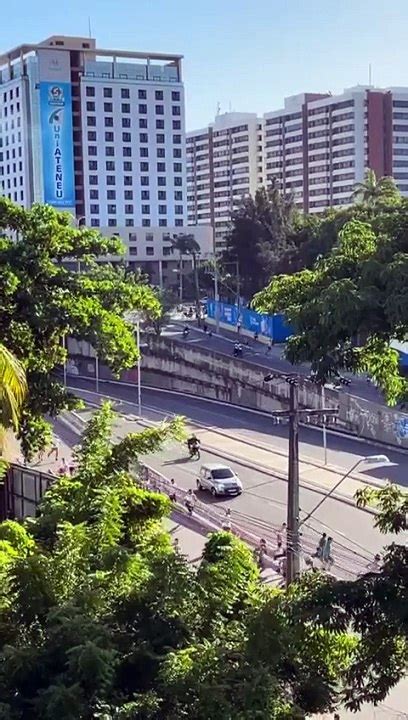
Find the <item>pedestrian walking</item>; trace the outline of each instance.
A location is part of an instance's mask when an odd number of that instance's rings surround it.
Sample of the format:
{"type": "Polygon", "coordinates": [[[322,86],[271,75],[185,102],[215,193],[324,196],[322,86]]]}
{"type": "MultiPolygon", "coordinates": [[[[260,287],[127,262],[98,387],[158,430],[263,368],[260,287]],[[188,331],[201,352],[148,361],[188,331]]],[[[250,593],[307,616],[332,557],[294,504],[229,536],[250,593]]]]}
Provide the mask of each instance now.
{"type": "Polygon", "coordinates": [[[380,572],[381,568],[381,556],[380,554],[376,554],[373,560],[369,563],[368,564],[366,568],[366,571],[372,573],[376,573],[380,572]]]}
{"type": "Polygon", "coordinates": [[[174,478],[171,478],[170,481],[169,498],[172,502],[176,502],[177,498],[174,478]]]}
{"type": "Polygon", "coordinates": [[[60,444],[60,440],[53,432],[52,440],[52,444],[47,456],[49,460],[50,456],[54,454],[55,454],[55,459],[57,462],[59,458],[60,444]]]}
{"type": "Polygon", "coordinates": [[[269,353],[272,349],[272,342],[269,342],[266,349],[266,354],[270,354],[269,353]]]}
{"type": "Polygon", "coordinates": [[[332,556],[332,545],[333,539],[332,537],[328,537],[322,551],[322,562],[325,568],[328,569],[335,563],[332,556]]]}
{"type": "Polygon", "coordinates": [[[319,541],[318,545],[316,549],[315,557],[319,558],[321,560],[323,559],[323,555],[327,542],[327,537],[326,533],[322,533],[322,535],[319,541]]]}
{"type": "Polygon", "coordinates": [[[205,322],[203,325],[203,329],[206,334],[208,330],[208,326],[205,322]]]}
{"type": "Polygon", "coordinates": [[[255,331],[254,334],[254,341],[257,342],[258,340],[258,331],[255,331]]]}
{"type": "Polygon", "coordinates": [[[62,458],[62,461],[60,466],[58,470],[58,475],[63,476],[63,475],[67,475],[69,470],[69,467],[65,459],[66,458],[62,458]]]}
{"type": "Polygon", "coordinates": [[[228,508],[225,511],[225,517],[223,521],[222,526],[223,530],[230,531],[231,531],[231,510],[232,509],[228,508]]]}
{"type": "Polygon", "coordinates": [[[194,509],[196,501],[196,498],[194,494],[192,489],[189,489],[185,499],[185,505],[188,512],[190,516],[192,516],[194,509]]]}
{"type": "Polygon", "coordinates": [[[236,326],[237,330],[237,334],[239,335],[241,330],[241,323],[242,322],[238,321],[236,326]]]}
{"type": "Polygon", "coordinates": [[[277,546],[282,545],[284,538],[286,541],[287,533],[287,527],[286,523],[282,523],[281,527],[279,529],[276,534],[277,546]]]}
{"type": "Polygon", "coordinates": [[[282,541],[277,542],[277,546],[276,550],[274,554],[274,558],[275,560],[283,557],[286,555],[286,552],[283,546],[282,541]]]}

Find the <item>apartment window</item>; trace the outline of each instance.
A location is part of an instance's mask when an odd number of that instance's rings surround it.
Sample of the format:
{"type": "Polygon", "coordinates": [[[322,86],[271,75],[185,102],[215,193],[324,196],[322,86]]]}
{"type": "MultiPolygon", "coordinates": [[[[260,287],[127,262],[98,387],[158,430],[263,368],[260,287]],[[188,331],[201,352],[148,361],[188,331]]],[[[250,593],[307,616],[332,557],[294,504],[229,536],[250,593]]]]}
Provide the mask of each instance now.
{"type": "Polygon", "coordinates": [[[97,171],[98,167],[98,165],[97,161],[89,161],[88,164],[88,169],[91,171],[97,171]]]}
{"type": "Polygon", "coordinates": [[[165,148],[158,147],[157,150],[157,157],[160,158],[164,158],[165,156],[165,148]]]}
{"type": "Polygon", "coordinates": [[[140,181],[141,186],[149,186],[149,177],[147,176],[141,176],[140,181]]]}
{"type": "Polygon", "coordinates": [[[113,161],[106,161],[106,171],[114,172],[115,170],[115,162],[113,161]]]}
{"type": "Polygon", "coordinates": [[[148,134],[146,133],[140,133],[139,135],[139,139],[141,143],[145,143],[148,142],[148,134]]]}
{"type": "Polygon", "coordinates": [[[125,142],[131,142],[131,133],[127,132],[123,132],[122,135],[122,141],[125,142]]]}
{"type": "Polygon", "coordinates": [[[142,218],[142,227],[149,227],[151,226],[151,222],[150,219],[146,218],[142,218]]]}
{"type": "Polygon", "coordinates": [[[183,205],[175,205],[175,214],[183,214],[183,205]]]}
{"type": "Polygon", "coordinates": [[[130,97],[130,90],[127,88],[121,88],[121,98],[124,99],[129,99],[130,97]]]}
{"type": "Polygon", "coordinates": [[[114,156],[115,152],[115,150],[114,146],[106,146],[105,149],[105,156],[111,157],[114,156]]]}
{"type": "Polygon", "coordinates": [[[165,123],[163,119],[156,119],[156,129],[164,129],[165,127],[165,123]]]}
{"type": "Polygon", "coordinates": [[[181,115],[181,111],[180,106],[172,106],[172,115],[175,116],[179,116],[181,115]]]}
{"type": "Polygon", "coordinates": [[[107,200],[116,200],[116,190],[109,189],[108,191],[107,189],[107,200]]]}
{"type": "Polygon", "coordinates": [[[173,144],[181,144],[181,135],[179,134],[173,134],[173,144]]]}
{"type": "Polygon", "coordinates": [[[141,209],[141,213],[147,215],[145,214],[150,214],[150,205],[146,204],[142,204],[141,209]]]}
{"type": "Polygon", "coordinates": [[[145,104],[139,104],[138,109],[140,114],[147,114],[147,105],[145,104]]]}
{"type": "Polygon", "coordinates": [[[154,254],[154,248],[150,247],[147,247],[146,250],[146,255],[153,256],[154,254]]]}
{"type": "Polygon", "coordinates": [[[90,192],[90,199],[98,199],[99,197],[99,191],[95,189],[91,189],[90,192]]]}
{"type": "MultiPolygon", "coordinates": [[[[159,227],[167,227],[167,219],[165,218],[159,218],[159,227]]],[[[171,249],[169,248],[164,248],[163,250],[163,254],[171,254],[164,251],[169,250],[171,249]]]]}
{"type": "Polygon", "coordinates": [[[106,88],[106,86],[103,90],[103,94],[104,98],[112,98],[113,94],[112,92],[112,88],[106,88]]]}
{"type": "Polygon", "coordinates": [[[132,172],[132,162],[130,161],[124,161],[123,164],[123,168],[124,172],[132,172]]]}
{"type": "Polygon", "coordinates": [[[96,175],[90,175],[89,178],[89,184],[92,185],[98,185],[98,176],[96,175]]]}
{"type": "Polygon", "coordinates": [[[88,146],[88,155],[91,156],[96,156],[97,154],[97,147],[95,146],[88,146]]]}
{"type": "Polygon", "coordinates": [[[87,116],[87,126],[90,127],[96,127],[96,117],[91,116],[87,116]]]}
{"type": "Polygon", "coordinates": [[[128,227],[133,227],[134,225],[134,220],[131,218],[126,218],[125,221],[125,226],[128,227]]]}
{"type": "Polygon", "coordinates": [[[122,149],[124,158],[125,157],[131,157],[132,153],[132,148],[129,146],[124,146],[122,149]]]}
{"type": "Polygon", "coordinates": [[[158,200],[166,200],[166,191],[159,190],[158,193],[158,200]]]}
{"type": "Polygon", "coordinates": [[[90,213],[93,214],[99,214],[99,204],[91,204],[90,207],[90,213]]]}
{"type": "Polygon", "coordinates": [[[149,200],[150,198],[150,191],[148,190],[142,190],[141,193],[141,199],[144,200],[149,200]]]}
{"type": "Polygon", "coordinates": [[[109,175],[106,178],[106,184],[112,186],[116,184],[116,181],[115,176],[109,175]]]}
{"type": "Polygon", "coordinates": [[[108,218],[108,226],[111,227],[116,227],[116,219],[114,218],[108,218]]]}
{"type": "Polygon", "coordinates": [[[149,153],[148,152],[148,147],[143,147],[145,146],[141,147],[140,148],[140,157],[148,157],[149,153]]]}
{"type": "Polygon", "coordinates": [[[116,214],[116,204],[108,204],[107,208],[107,212],[110,214],[116,214]]]}
{"type": "Polygon", "coordinates": [[[133,214],[134,212],[134,208],[133,204],[125,204],[125,214],[133,214]]]}
{"type": "Polygon", "coordinates": [[[130,103],[122,103],[121,105],[121,109],[122,113],[130,113],[130,103]]]}
{"type": "Polygon", "coordinates": [[[114,142],[114,133],[111,131],[105,131],[105,142],[114,142]]]}
{"type": "Polygon", "coordinates": [[[137,248],[135,247],[130,247],[129,250],[129,255],[133,255],[133,256],[137,255],[137,248]]]}
{"type": "Polygon", "coordinates": [[[88,101],[86,104],[86,110],[89,112],[95,112],[95,102],[91,101],[88,101]]]}
{"type": "Polygon", "coordinates": [[[138,92],[138,98],[141,99],[146,99],[147,95],[147,94],[146,90],[142,89],[139,89],[138,92]]]}
{"type": "Polygon", "coordinates": [[[95,97],[95,87],[87,86],[86,89],[86,96],[89,97],[95,97]]]}
{"type": "Polygon", "coordinates": [[[166,172],[166,164],[162,162],[158,162],[157,165],[157,172],[166,172]]]}
{"type": "Polygon", "coordinates": [[[172,101],[177,102],[175,101],[180,101],[180,92],[178,91],[172,91],[172,101]]]}
{"type": "Polygon", "coordinates": [[[176,218],[175,221],[175,226],[178,227],[183,226],[183,220],[178,218],[176,218]]]}
{"type": "Polygon", "coordinates": [[[127,117],[122,117],[122,128],[130,128],[131,126],[131,119],[127,117]]]}
{"type": "Polygon", "coordinates": [[[144,161],[142,162],[140,162],[140,171],[143,172],[148,172],[149,170],[149,163],[144,161]]]}
{"type": "Polygon", "coordinates": [[[88,141],[95,141],[97,140],[97,136],[96,131],[88,131],[87,135],[88,141]]]}
{"type": "Polygon", "coordinates": [[[160,133],[156,134],[156,142],[159,144],[161,144],[165,142],[165,136],[163,133],[160,133]]]}
{"type": "MultiPolygon", "coordinates": [[[[163,250],[163,255],[171,256],[171,251],[172,249],[168,247],[164,247],[163,250]]],[[[163,225],[165,226],[167,225],[167,221],[165,219],[163,225]]],[[[159,227],[161,223],[160,224],[160,219],[159,222],[159,227]]]]}
{"type": "Polygon", "coordinates": [[[177,201],[182,201],[183,197],[183,195],[182,191],[174,191],[174,199],[177,201]]]}
{"type": "Polygon", "coordinates": [[[136,242],[137,242],[137,234],[133,232],[131,233],[129,233],[129,242],[133,243],[136,242]]]}
{"type": "Polygon", "coordinates": [[[159,90],[156,90],[155,93],[155,99],[158,100],[163,100],[163,91],[159,90]]]}
{"type": "Polygon", "coordinates": [[[181,130],[181,121],[179,120],[173,120],[172,123],[172,129],[175,130],[181,130]]]}
{"type": "Polygon", "coordinates": [[[158,186],[165,186],[166,184],[166,177],[159,177],[158,176],[157,181],[158,186]]]}
{"type": "Polygon", "coordinates": [[[132,181],[132,176],[125,175],[124,178],[124,185],[127,186],[132,186],[133,182],[132,181]]]}
{"type": "Polygon", "coordinates": [[[113,127],[113,117],[110,117],[108,116],[104,118],[104,123],[105,127],[113,127]]]}
{"type": "Polygon", "coordinates": [[[156,115],[164,115],[164,105],[158,104],[156,104],[155,109],[156,115]]]}
{"type": "Polygon", "coordinates": [[[173,168],[174,172],[182,172],[182,164],[177,162],[173,164],[173,168]]]}
{"type": "Polygon", "coordinates": [[[104,112],[110,113],[113,112],[113,104],[109,102],[105,102],[104,105],[104,112]]]}
{"type": "Polygon", "coordinates": [[[180,158],[182,157],[182,153],[181,148],[173,148],[173,158],[180,158]]]}
{"type": "Polygon", "coordinates": [[[158,213],[162,215],[165,214],[167,214],[167,206],[165,205],[159,205],[158,208],[158,213]]]}
{"type": "Polygon", "coordinates": [[[147,118],[140,118],[139,121],[139,128],[142,129],[147,129],[148,125],[148,123],[147,118]]]}
{"type": "Polygon", "coordinates": [[[174,185],[177,186],[182,186],[182,177],[174,177],[174,185]]]}
{"type": "Polygon", "coordinates": [[[97,218],[91,218],[91,227],[99,227],[100,225],[100,220],[97,218]]]}
{"type": "Polygon", "coordinates": [[[124,193],[124,199],[127,200],[133,200],[133,191],[131,190],[125,190],[124,193]]]}

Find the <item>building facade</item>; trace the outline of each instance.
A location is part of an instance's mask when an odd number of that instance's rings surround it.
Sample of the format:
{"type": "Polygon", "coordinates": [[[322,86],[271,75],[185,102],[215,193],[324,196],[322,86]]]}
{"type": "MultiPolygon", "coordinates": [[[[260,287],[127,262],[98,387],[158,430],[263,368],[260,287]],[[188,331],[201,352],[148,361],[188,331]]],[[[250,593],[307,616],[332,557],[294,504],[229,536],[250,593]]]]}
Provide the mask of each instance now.
{"type": "Polygon", "coordinates": [[[204,129],[187,133],[187,151],[188,223],[194,225],[210,223],[214,229],[215,245],[217,250],[222,249],[233,211],[239,204],[243,196],[254,193],[263,180],[262,129],[261,122],[256,114],[231,112],[217,116],[214,122],[204,129]]]}
{"type": "Polygon", "coordinates": [[[192,223],[210,222],[214,226],[217,250],[221,249],[233,210],[246,192],[253,194],[257,186],[263,184],[267,186],[275,179],[283,193],[292,196],[300,210],[310,213],[319,213],[330,207],[346,206],[351,203],[355,184],[363,181],[366,170],[371,168],[379,178],[385,175],[393,176],[402,194],[408,197],[408,88],[378,88],[358,86],[344,91],[341,95],[307,93],[286,98],[282,109],[266,113],[261,120],[250,114],[227,114],[218,117],[214,124],[202,130],[187,133],[187,165],[188,221],[192,223]],[[243,121],[235,121],[233,116],[241,117],[243,121]]]}
{"type": "MultiPolygon", "coordinates": [[[[34,202],[45,202],[72,213],[77,222],[111,233],[119,232],[127,248],[127,261],[137,267],[139,257],[146,257],[146,262],[166,262],[169,247],[166,239],[187,231],[187,212],[184,89],[182,79],[182,55],[98,49],[93,38],[54,36],[36,45],[23,45],[0,56],[0,192],[28,208],[34,202]]],[[[204,256],[212,251],[212,231],[208,225],[197,234],[204,256]]]]}

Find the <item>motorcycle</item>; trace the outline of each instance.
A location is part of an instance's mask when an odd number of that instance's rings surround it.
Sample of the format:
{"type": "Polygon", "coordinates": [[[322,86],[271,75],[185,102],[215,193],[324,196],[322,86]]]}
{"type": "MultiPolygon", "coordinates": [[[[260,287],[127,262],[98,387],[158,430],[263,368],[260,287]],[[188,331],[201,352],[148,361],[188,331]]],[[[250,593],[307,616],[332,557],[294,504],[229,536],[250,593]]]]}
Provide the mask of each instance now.
{"type": "Polygon", "coordinates": [[[188,328],[184,328],[183,331],[183,338],[186,339],[188,337],[189,333],[190,332],[188,328]]]}
{"type": "Polygon", "coordinates": [[[188,446],[190,457],[190,459],[195,459],[199,460],[200,458],[200,448],[198,444],[194,444],[188,446]]]}

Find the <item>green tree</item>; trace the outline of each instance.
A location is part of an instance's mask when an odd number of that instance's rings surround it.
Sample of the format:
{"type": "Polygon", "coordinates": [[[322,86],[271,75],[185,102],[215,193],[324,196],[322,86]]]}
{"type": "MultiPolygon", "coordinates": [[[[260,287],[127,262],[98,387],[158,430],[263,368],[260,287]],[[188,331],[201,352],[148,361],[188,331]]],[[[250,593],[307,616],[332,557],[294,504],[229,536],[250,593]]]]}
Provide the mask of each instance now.
{"type": "Polygon", "coordinates": [[[171,311],[178,305],[178,298],[172,291],[164,289],[162,290],[156,288],[154,291],[157,298],[160,303],[161,309],[160,316],[155,311],[151,314],[147,313],[144,325],[146,329],[152,329],[157,336],[160,336],[162,330],[169,321],[171,316],[171,311]]]}
{"type": "Polygon", "coordinates": [[[383,391],[388,402],[392,404],[407,394],[406,379],[400,375],[398,353],[390,348],[391,339],[404,341],[408,332],[408,295],[407,290],[408,260],[406,239],[408,235],[408,202],[400,197],[399,202],[379,207],[370,216],[364,209],[360,219],[355,218],[344,224],[338,235],[337,242],[330,253],[317,261],[312,269],[307,269],[291,275],[283,275],[275,279],[254,298],[254,307],[263,312],[284,312],[295,331],[288,343],[286,353],[292,363],[309,362],[322,378],[330,377],[342,369],[369,373],[383,391]]]}
{"type": "Polygon", "coordinates": [[[183,269],[183,257],[187,256],[191,258],[192,262],[194,285],[194,291],[196,311],[199,318],[201,314],[200,307],[200,295],[198,271],[198,258],[200,254],[200,246],[192,234],[178,234],[172,243],[173,251],[177,252],[179,256],[179,270],[182,275],[183,269]]]}
{"type": "Polygon", "coordinates": [[[114,268],[105,262],[100,264],[96,261],[120,254],[124,248],[118,238],[104,238],[93,229],[72,227],[72,217],[67,213],[60,213],[48,206],[34,205],[31,210],[25,210],[4,198],[0,198],[0,331],[3,342],[23,365],[27,375],[28,392],[23,408],[20,430],[23,451],[29,457],[46,443],[50,425],[44,420],[45,415],[55,416],[65,407],[71,407],[74,401],[51,372],[61,365],[66,355],[62,340],[70,336],[90,342],[104,361],[116,372],[134,365],[138,356],[132,326],[124,320],[124,312],[135,309],[160,314],[159,302],[150,288],[123,268],[114,268]],[[79,273],[69,271],[64,263],[67,258],[86,267],[87,272],[79,273]]]}
{"type": "Polygon", "coordinates": [[[230,230],[226,238],[226,249],[224,253],[225,262],[238,261],[241,273],[242,292],[245,297],[249,298],[263,287],[273,274],[281,271],[288,257],[290,246],[289,237],[293,230],[297,213],[292,199],[283,197],[274,182],[268,189],[262,188],[257,190],[254,197],[248,196],[244,197],[239,208],[234,212],[230,230]]]}
{"type": "Polygon", "coordinates": [[[399,191],[392,177],[384,177],[377,179],[375,171],[371,169],[366,170],[365,180],[361,183],[357,183],[354,188],[353,199],[356,202],[360,202],[372,208],[384,202],[389,203],[395,200],[398,202],[400,195],[399,191]]]}
{"type": "Polygon", "coordinates": [[[1,441],[1,433],[10,428],[14,430],[18,429],[21,410],[27,393],[27,384],[24,369],[20,362],[16,358],[4,345],[0,344],[0,443],[1,441]]]}

